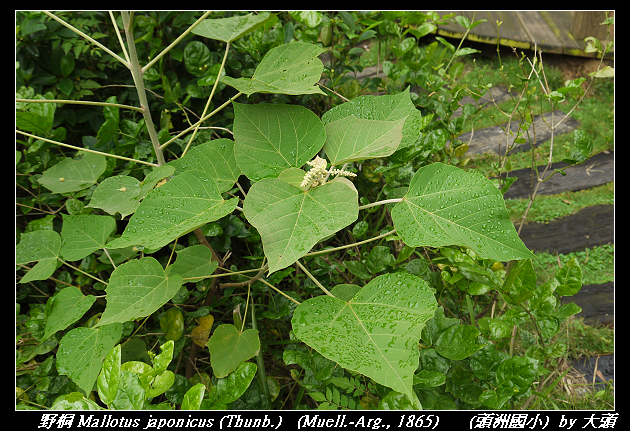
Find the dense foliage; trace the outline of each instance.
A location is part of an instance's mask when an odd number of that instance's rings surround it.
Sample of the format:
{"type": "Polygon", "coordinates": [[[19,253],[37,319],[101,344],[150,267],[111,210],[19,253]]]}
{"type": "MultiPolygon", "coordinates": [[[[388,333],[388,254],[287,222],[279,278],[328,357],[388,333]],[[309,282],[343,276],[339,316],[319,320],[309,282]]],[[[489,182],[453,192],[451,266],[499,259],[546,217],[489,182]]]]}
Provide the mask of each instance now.
{"type": "MultiPolygon", "coordinates": [[[[529,397],[549,364],[566,352],[566,343],[555,341],[561,322],[581,310],[574,304],[560,305],[559,297],[575,295],[583,284],[578,261],[567,262],[549,281],[537,285],[532,253],[521,242],[507,214],[502,195],[510,186],[462,169],[468,144],[456,140],[477,105],[459,103],[466,94],[478,99],[488,88],[457,85],[461,57],[475,52],[438,37],[426,46],[418,44],[443,20],[455,20],[470,30],[475,24],[464,18],[416,12],[300,12],[273,13],[117,12],[19,12],[16,49],[17,203],[16,371],[18,408],[93,409],[423,408],[428,409],[505,408],[529,397]],[[377,52],[385,77],[357,79],[368,43],[377,52]],[[527,348],[523,354],[514,351],[515,339],[527,348]]],[[[523,107],[544,93],[549,104],[582,92],[583,77],[547,93],[534,73],[524,73],[523,107]]],[[[577,138],[570,163],[583,163],[594,151],[587,137],[577,138]]]]}

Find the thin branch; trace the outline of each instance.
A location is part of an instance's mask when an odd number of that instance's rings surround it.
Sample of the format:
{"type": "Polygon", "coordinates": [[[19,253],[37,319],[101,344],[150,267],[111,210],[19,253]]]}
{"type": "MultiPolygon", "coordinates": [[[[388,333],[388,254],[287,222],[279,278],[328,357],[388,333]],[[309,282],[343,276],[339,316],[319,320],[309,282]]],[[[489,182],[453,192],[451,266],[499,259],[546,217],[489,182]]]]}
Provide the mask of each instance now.
{"type": "Polygon", "coordinates": [[[16,129],[16,132],[26,136],[31,137],[35,139],[40,140],[57,145],[81,151],[89,152],[90,153],[99,154],[104,156],[116,158],[128,161],[135,162],[155,167],[158,167],[159,165],[152,163],[140,160],[134,159],[112,154],[102,152],[85,148],[77,147],[72,145],[66,144],[30,134],[16,129]]]}
{"type": "Polygon", "coordinates": [[[393,230],[375,237],[362,241],[334,248],[327,249],[315,252],[308,253],[303,257],[308,257],[327,253],[341,250],[357,246],[377,240],[394,234],[397,231],[394,228],[393,230]]]}
{"type": "Polygon", "coordinates": [[[296,263],[300,269],[302,269],[307,276],[327,295],[331,297],[335,297],[313,276],[299,261],[296,261],[296,263]]]}
{"type": "Polygon", "coordinates": [[[238,97],[244,93],[239,91],[236,95],[231,98],[206,116],[202,118],[197,122],[181,132],[177,135],[161,145],[160,147],[162,150],[173,142],[180,137],[196,127],[196,126],[214,115],[225,107],[238,97]]]}
{"type": "MultiPolygon", "coordinates": [[[[201,116],[204,117],[209,107],[220,79],[228,54],[230,46],[230,42],[227,42],[224,55],[216,80],[214,84],[210,95],[205,106],[201,116]]],[[[186,154],[196,135],[199,128],[202,123],[198,122],[189,140],[187,145],[183,151],[181,157],[182,157],[186,154]]]]}
{"type": "Polygon", "coordinates": [[[142,108],[126,105],[113,103],[103,102],[84,101],[78,100],[49,99],[16,99],[15,98],[16,102],[29,103],[51,103],[74,104],[84,105],[101,106],[108,106],[129,109],[141,112],[143,111],[142,108]]]}
{"type": "Polygon", "coordinates": [[[119,61],[128,68],[132,67],[129,62],[123,59],[108,48],[103,45],[99,42],[64,21],[53,14],[47,11],[41,11],[46,15],[55,20],[84,38],[99,47],[119,61]]]}
{"type": "Polygon", "coordinates": [[[202,16],[167,47],[161,52],[152,60],[141,69],[141,71],[143,74],[155,64],[156,62],[173,48],[186,36],[213,11],[206,11],[202,16]]]}

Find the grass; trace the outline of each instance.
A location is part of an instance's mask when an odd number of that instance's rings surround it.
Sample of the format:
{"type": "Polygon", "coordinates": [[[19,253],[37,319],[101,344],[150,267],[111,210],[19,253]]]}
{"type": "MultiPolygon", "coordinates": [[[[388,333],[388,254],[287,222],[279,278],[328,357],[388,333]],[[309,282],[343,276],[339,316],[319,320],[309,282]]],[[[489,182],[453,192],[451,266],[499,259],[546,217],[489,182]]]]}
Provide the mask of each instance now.
{"type": "MultiPolygon", "coordinates": [[[[550,370],[537,389],[538,395],[522,402],[517,408],[589,410],[605,410],[614,409],[614,388],[611,380],[604,390],[595,390],[590,382],[570,367],[570,360],[614,353],[614,327],[585,325],[582,319],[571,318],[562,323],[562,329],[554,341],[568,343],[567,355],[545,366],[550,370]]],[[[609,79],[597,79],[584,99],[571,114],[591,137],[595,150],[614,150],[612,131],[614,127],[614,81],[609,79]]],[[[614,281],[614,245],[604,245],[596,248],[564,254],[537,253],[538,259],[533,262],[538,278],[537,283],[543,283],[572,258],[576,258],[582,268],[583,284],[599,284],[614,281]]],[[[545,223],[573,214],[585,207],[602,204],[614,204],[614,182],[582,191],[536,196],[528,215],[528,221],[545,223]]],[[[465,60],[465,72],[459,83],[468,85],[490,83],[509,87],[513,94],[518,94],[522,87],[520,76],[521,72],[516,58],[507,58],[500,65],[498,59],[488,60],[465,60]]],[[[478,112],[473,121],[475,129],[494,126],[498,123],[504,123],[508,119],[501,111],[511,113],[515,104],[515,100],[506,100],[495,107],[491,105],[478,112]]],[[[537,148],[533,156],[531,151],[510,155],[511,170],[531,167],[534,159],[539,166],[547,162],[552,147],[548,140],[537,148]]],[[[487,175],[494,174],[500,161],[498,156],[488,154],[471,158],[464,169],[475,169],[487,175]]],[[[557,162],[570,153],[573,142],[573,132],[555,136],[552,162],[557,162]]],[[[528,204],[528,199],[506,200],[506,207],[512,220],[520,220],[528,204]]],[[[562,75],[557,68],[545,68],[550,87],[555,89],[565,85],[562,75]]],[[[549,111],[554,107],[539,97],[531,107],[535,115],[549,111]]],[[[556,108],[568,113],[577,101],[569,99],[556,108]]]]}

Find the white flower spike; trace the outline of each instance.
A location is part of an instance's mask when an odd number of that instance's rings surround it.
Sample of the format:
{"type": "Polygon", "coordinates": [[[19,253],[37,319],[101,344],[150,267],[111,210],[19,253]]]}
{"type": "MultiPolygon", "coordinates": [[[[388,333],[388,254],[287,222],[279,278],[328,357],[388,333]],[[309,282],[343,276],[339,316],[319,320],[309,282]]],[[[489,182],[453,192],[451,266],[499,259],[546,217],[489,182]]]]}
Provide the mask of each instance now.
{"type": "Polygon", "coordinates": [[[317,156],[311,161],[306,163],[312,167],[305,175],[300,187],[305,188],[315,187],[326,183],[326,179],[328,175],[336,175],[356,177],[356,174],[351,172],[339,169],[331,168],[331,170],[326,169],[328,162],[324,159],[317,156]]]}

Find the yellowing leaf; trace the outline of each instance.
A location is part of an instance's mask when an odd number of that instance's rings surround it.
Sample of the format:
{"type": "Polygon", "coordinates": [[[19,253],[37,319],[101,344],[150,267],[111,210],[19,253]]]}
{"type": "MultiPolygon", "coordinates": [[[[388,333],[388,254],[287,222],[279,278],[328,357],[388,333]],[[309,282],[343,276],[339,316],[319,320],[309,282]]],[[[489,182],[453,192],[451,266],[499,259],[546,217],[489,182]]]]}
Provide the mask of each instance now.
{"type": "Polygon", "coordinates": [[[191,330],[191,335],[193,340],[197,345],[201,347],[205,347],[208,341],[214,320],[213,315],[206,315],[198,319],[199,325],[191,330]]]}

